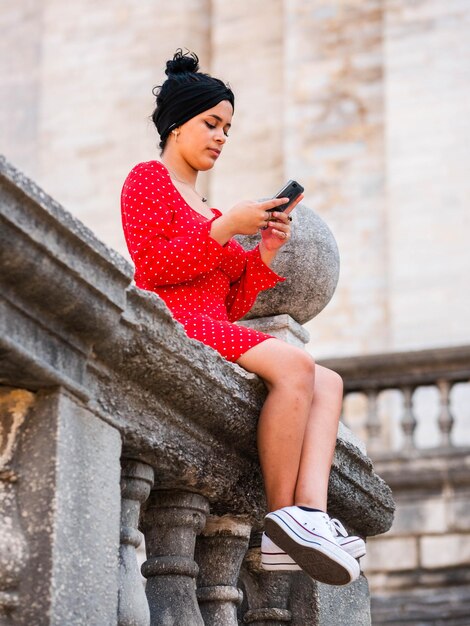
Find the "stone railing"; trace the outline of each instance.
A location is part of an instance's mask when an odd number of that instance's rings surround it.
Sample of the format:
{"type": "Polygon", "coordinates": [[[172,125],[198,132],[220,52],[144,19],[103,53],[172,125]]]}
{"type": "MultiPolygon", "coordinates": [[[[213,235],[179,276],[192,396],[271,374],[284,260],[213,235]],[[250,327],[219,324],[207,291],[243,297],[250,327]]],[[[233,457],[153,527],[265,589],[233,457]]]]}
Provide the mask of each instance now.
{"type": "MultiPolygon", "coordinates": [[[[360,426],[359,432],[365,436],[368,451],[374,458],[388,454],[394,456],[398,453],[405,455],[415,454],[420,450],[429,450],[430,446],[422,445],[416,439],[418,421],[414,408],[414,401],[418,389],[431,388],[436,392],[431,399],[425,412],[426,426],[435,427],[438,433],[436,445],[432,449],[449,450],[462,444],[454,441],[452,435],[455,421],[451,405],[451,392],[457,383],[463,383],[468,386],[470,378],[470,346],[459,346],[454,347],[324,360],[323,364],[339,372],[345,381],[345,398],[343,416],[343,421],[356,431],[355,424],[360,426]],[[401,396],[401,405],[397,421],[401,430],[398,443],[390,440],[390,420],[395,408],[390,406],[388,411],[379,411],[380,400],[391,390],[397,390],[401,396]],[[348,399],[357,394],[361,394],[365,401],[360,410],[348,407],[348,399]]],[[[463,445],[469,446],[469,431],[463,445]]]]}
{"type": "MultiPolygon", "coordinates": [[[[132,267],[4,160],[0,160],[0,266],[1,312],[0,355],[0,624],[76,626],[210,625],[221,626],[243,623],[304,625],[309,624],[370,624],[368,585],[363,577],[346,589],[318,585],[301,573],[293,575],[262,572],[259,563],[259,544],[265,505],[256,449],[256,422],[266,391],[260,380],[221,358],[215,351],[187,337],[159,298],[132,286],[132,267]],[[135,555],[144,534],[147,555],[141,571],[147,580],[145,592],[135,555]]],[[[340,430],[330,484],[330,513],[340,516],[349,529],[365,537],[384,532],[391,526],[394,505],[387,485],[376,475],[361,443],[344,428],[340,430]]]]}
{"type": "Polygon", "coordinates": [[[470,345],[419,351],[326,360],[324,364],[340,371],[345,381],[344,421],[366,439],[368,451],[374,460],[374,467],[392,488],[396,507],[394,523],[389,532],[370,539],[366,558],[362,560],[372,593],[372,623],[377,626],[396,624],[468,624],[470,612],[469,572],[470,552],[470,513],[468,496],[470,487],[470,422],[468,409],[470,396],[470,345]]]}

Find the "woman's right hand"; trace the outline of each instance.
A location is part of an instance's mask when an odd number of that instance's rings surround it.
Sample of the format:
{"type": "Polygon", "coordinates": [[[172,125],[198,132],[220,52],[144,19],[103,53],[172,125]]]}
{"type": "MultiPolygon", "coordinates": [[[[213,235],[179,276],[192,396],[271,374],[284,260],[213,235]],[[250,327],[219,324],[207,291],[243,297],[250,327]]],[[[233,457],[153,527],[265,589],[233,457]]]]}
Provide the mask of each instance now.
{"type": "Polygon", "coordinates": [[[264,201],[243,201],[236,204],[219,219],[224,221],[232,232],[232,236],[236,234],[250,235],[258,232],[261,228],[266,227],[267,223],[272,217],[268,210],[273,209],[289,201],[288,198],[277,198],[264,201]]]}

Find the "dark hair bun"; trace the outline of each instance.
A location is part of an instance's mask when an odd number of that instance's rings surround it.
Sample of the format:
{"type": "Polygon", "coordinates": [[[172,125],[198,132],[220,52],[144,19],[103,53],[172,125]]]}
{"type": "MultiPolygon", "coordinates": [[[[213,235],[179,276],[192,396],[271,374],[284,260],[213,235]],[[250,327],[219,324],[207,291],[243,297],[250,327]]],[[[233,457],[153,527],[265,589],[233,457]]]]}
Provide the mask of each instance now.
{"type": "Polygon", "coordinates": [[[175,53],[172,60],[167,61],[165,73],[168,77],[172,74],[194,73],[198,71],[199,67],[199,60],[197,55],[189,50],[185,54],[180,47],[175,53]]]}

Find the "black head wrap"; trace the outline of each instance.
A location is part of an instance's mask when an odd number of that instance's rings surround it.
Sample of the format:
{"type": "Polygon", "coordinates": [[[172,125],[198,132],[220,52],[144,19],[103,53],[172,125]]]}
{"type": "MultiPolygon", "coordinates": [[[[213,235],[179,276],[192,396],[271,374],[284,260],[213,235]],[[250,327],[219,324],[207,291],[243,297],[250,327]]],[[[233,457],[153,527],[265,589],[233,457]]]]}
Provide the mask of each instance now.
{"type": "Polygon", "coordinates": [[[220,80],[203,73],[198,72],[198,57],[193,53],[189,56],[183,55],[180,48],[174,56],[172,61],[168,61],[166,72],[168,78],[157,93],[157,106],[152,117],[163,144],[172,130],[199,114],[215,106],[223,100],[228,100],[234,109],[234,95],[231,89],[220,80]]]}

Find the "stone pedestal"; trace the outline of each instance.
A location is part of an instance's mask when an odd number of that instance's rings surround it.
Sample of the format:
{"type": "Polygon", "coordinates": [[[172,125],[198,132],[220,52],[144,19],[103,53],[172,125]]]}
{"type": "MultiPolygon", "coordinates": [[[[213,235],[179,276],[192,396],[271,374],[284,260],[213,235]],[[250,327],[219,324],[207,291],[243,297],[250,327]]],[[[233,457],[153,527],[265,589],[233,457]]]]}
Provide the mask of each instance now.
{"type": "MultiPolygon", "coordinates": [[[[14,624],[22,626],[99,626],[116,623],[118,595],[118,556],[120,517],[120,495],[119,490],[121,439],[116,430],[96,417],[70,394],[60,389],[37,392],[21,432],[15,457],[18,475],[15,487],[19,523],[16,532],[21,528],[28,554],[27,567],[23,570],[18,588],[21,601],[14,611],[14,624]]],[[[15,540],[16,547],[12,553],[17,559],[21,545],[15,540]]]]}
{"type": "Polygon", "coordinates": [[[303,349],[308,342],[310,337],[308,332],[302,325],[297,322],[288,314],[281,314],[264,317],[255,318],[238,322],[240,324],[264,332],[268,333],[286,342],[299,347],[303,349]]]}

